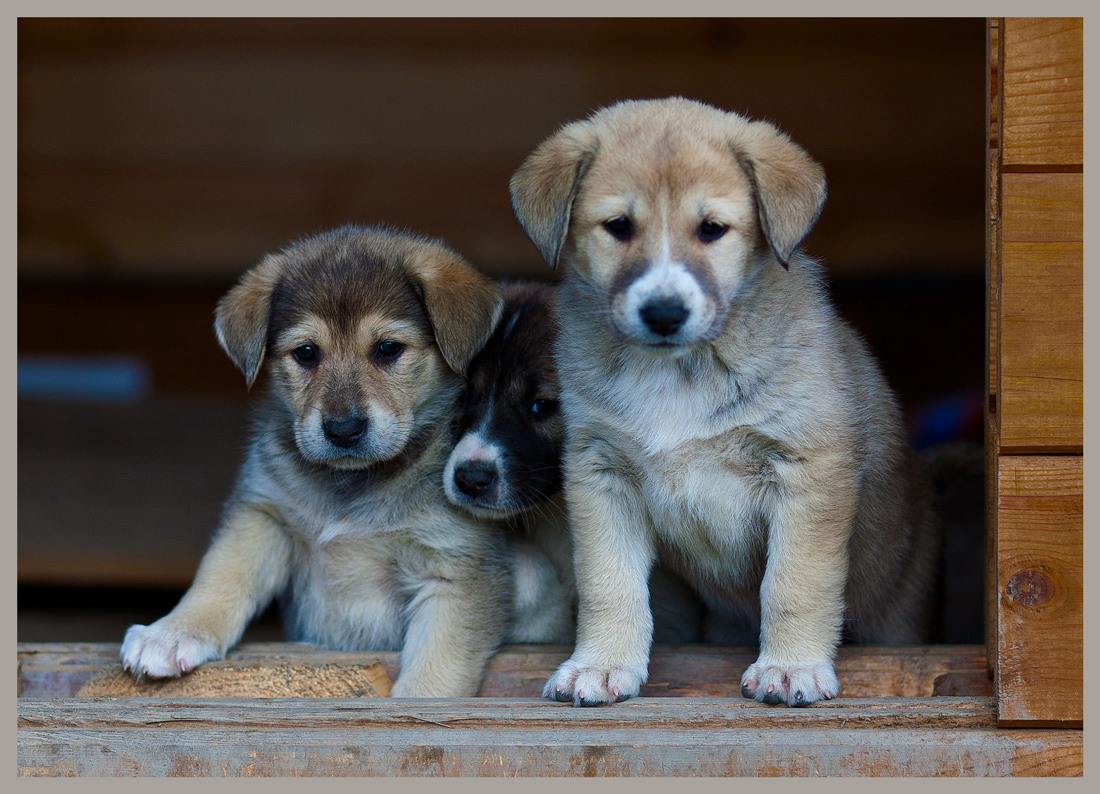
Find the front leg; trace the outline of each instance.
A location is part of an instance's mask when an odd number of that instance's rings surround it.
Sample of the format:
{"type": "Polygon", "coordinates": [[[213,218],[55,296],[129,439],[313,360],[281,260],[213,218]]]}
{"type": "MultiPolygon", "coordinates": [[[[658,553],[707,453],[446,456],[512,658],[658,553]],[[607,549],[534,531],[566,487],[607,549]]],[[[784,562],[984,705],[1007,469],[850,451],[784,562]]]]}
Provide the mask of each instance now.
{"type": "Polygon", "coordinates": [[[742,676],[742,695],[765,703],[801,706],[836,696],[840,689],[833,664],[840,639],[845,606],[844,597],[848,568],[848,545],[858,501],[857,485],[840,455],[811,461],[785,463],[778,471],[781,481],[773,497],[768,539],[768,560],[761,588],[761,618],[760,655],[742,676]]]}
{"type": "Polygon", "coordinates": [[[641,684],[646,680],[653,626],[648,594],[648,579],[655,555],[652,527],[637,484],[630,477],[631,465],[605,442],[594,439],[572,442],[565,456],[565,484],[574,548],[574,561],[579,600],[576,648],[571,658],[560,666],[544,688],[542,696],[580,706],[590,706],[619,701],[639,694],[641,684]]]}
{"type": "Polygon", "coordinates": [[[482,548],[480,553],[475,549],[469,557],[453,558],[433,550],[426,569],[415,573],[414,594],[408,606],[408,624],[401,653],[401,671],[391,691],[392,697],[434,698],[474,697],[478,691],[489,659],[501,643],[509,616],[512,585],[505,553],[499,548],[482,548]]]}
{"type": "Polygon", "coordinates": [[[270,602],[287,582],[290,556],[290,539],[280,523],[271,515],[250,505],[238,504],[228,510],[223,524],[203,558],[193,583],[176,607],[166,616],[149,625],[133,625],[127,631],[120,652],[123,667],[139,678],[166,678],[185,674],[204,662],[223,658],[227,650],[239,640],[249,620],[270,602]]]}

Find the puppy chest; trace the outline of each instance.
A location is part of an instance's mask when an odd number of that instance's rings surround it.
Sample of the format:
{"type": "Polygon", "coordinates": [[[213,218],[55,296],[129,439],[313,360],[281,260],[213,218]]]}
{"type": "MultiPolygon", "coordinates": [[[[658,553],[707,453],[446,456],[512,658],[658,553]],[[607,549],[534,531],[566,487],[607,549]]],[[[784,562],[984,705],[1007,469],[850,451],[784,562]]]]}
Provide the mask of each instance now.
{"type": "Polygon", "coordinates": [[[758,477],[705,456],[693,459],[686,455],[673,458],[663,455],[661,460],[651,460],[643,479],[642,492],[659,544],[670,549],[697,573],[723,578],[743,579],[748,576],[756,559],[766,547],[767,527],[765,494],[758,477]]]}
{"type": "Polygon", "coordinates": [[[721,431],[726,418],[719,409],[727,397],[719,386],[686,388],[683,378],[677,371],[664,368],[627,367],[610,378],[604,377],[578,383],[575,391],[582,399],[594,401],[595,411],[649,454],[666,452],[695,439],[710,437],[721,431]]]}
{"type": "Polygon", "coordinates": [[[388,553],[385,544],[374,545],[365,541],[354,542],[344,539],[299,548],[289,596],[290,628],[296,640],[319,642],[328,646],[351,649],[374,645],[399,648],[404,631],[404,612],[408,596],[401,584],[401,577],[394,556],[388,553]]]}

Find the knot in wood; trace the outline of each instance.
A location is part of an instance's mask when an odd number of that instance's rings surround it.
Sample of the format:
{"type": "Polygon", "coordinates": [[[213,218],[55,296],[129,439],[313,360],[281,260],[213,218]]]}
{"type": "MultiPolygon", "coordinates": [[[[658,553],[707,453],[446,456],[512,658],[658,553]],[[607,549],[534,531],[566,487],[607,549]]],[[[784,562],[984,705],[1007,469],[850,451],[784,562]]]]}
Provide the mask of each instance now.
{"type": "Polygon", "coordinates": [[[1054,597],[1055,586],[1051,578],[1039,570],[1027,569],[1016,573],[1009,579],[1006,590],[1009,597],[1015,603],[1028,607],[1036,607],[1049,601],[1054,597]]]}

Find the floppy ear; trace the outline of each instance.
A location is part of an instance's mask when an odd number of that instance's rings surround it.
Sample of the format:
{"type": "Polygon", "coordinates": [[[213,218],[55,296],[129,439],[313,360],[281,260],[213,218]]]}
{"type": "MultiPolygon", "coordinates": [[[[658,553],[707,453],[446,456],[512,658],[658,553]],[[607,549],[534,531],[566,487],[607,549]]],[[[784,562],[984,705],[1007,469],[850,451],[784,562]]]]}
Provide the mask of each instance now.
{"type": "Polygon", "coordinates": [[[433,247],[414,258],[408,267],[409,275],[421,293],[437,343],[446,362],[457,374],[465,375],[467,365],[482,348],[494,329],[502,313],[503,303],[499,288],[494,281],[479,272],[458,255],[446,249],[433,247]]]}
{"type": "Polygon", "coordinates": [[[244,374],[249,388],[253,384],[259,372],[264,356],[272,296],[280,275],[283,271],[286,261],[280,254],[267,255],[258,265],[246,272],[239,281],[218,303],[215,318],[215,330],[219,343],[231,359],[244,374]]]}
{"type": "Polygon", "coordinates": [[[584,176],[598,150],[598,142],[590,123],[584,120],[567,125],[538,146],[509,180],[514,211],[523,228],[547,263],[556,268],[569,225],[572,206],[584,176]]]}
{"type": "Polygon", "coordinates": [[[766,122],[750,122],[733,143],[735,155],[753,184],[761,228],[779,262],[786,268],[794,251],[808,233],[818,218],[826,196],[824,169],[785,134],[766,122]]]}

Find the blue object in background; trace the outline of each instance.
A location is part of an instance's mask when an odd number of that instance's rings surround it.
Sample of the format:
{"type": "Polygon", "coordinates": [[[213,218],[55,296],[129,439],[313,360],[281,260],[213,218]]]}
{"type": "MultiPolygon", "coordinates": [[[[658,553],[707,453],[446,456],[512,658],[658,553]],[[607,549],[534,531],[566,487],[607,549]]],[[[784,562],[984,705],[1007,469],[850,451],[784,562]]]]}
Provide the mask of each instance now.
{"type": "Polygon", "coordinates": [[[27,355],[18,357],[18,399],[98,402],[137,402],[147,397],[151,388],[151,372],[143,359],[130,356],[80,357],[27,355]]]}
{"type": "Polygon", "coordinates": [[[981,440],[983,436],[985,390],[981,388],[965,390],[928,401],[908,410],[907,422],[911,444],[917,450],[939,443],[960,440],[981,440]]]}

